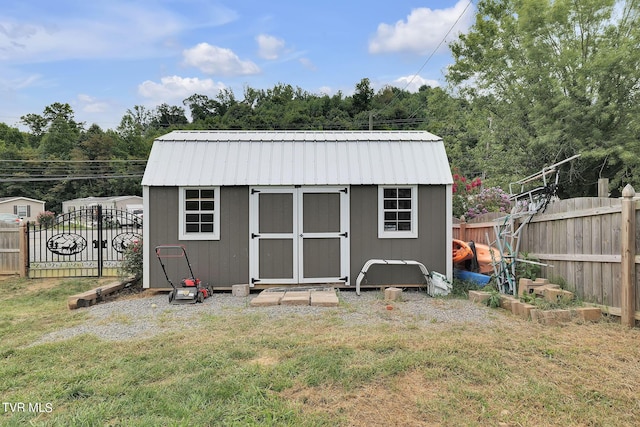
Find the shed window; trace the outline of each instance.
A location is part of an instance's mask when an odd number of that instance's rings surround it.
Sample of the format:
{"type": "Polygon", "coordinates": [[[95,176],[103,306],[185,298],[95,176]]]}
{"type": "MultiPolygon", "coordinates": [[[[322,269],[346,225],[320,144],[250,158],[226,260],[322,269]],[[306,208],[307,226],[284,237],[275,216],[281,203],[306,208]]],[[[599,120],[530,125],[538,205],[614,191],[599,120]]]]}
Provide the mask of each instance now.
{"type": "Polygon", "coordinates": [[[417,186],[380,186],[378,194],[378,217],[379,221],[378,230],[378,238],[417,238],[417,186]]]}
{"type": "Polygon", "coordinates": [[[219,240],[219,187],[209,187],[205,188],[180,188],[180,240],[219,240]]]}

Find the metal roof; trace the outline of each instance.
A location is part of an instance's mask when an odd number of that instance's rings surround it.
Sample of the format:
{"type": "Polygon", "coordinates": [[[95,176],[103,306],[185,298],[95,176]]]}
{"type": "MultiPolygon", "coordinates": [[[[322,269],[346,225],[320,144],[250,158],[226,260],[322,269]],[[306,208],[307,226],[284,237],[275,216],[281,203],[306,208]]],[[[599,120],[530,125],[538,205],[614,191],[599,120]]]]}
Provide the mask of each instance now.
{"type": "Polygon", "coordinates": [[[442,138],[425,131],[175,131],[155,139],[142,181],[142,186],[265,185],[430,184],[451,184],[453,181],[442,138]]]}

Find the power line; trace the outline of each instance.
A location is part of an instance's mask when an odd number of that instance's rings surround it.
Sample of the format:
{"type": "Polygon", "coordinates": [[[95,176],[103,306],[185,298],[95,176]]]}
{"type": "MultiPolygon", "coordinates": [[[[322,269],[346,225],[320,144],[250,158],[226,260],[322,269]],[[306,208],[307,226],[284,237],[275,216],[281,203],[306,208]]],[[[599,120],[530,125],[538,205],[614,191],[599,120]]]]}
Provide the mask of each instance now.
{"type": "Polygon", "coordinates": [[[58,181],[104,179],[138,178],[143,176],[147,161],[140,159],[127,160],[121,159],[99,160],[48,160],[29,159],[21,160],[9,159],[0,161],[0,183],[15,182],[58,181]]]}
{"type": "Polygon", "coordinates": [[[35,176],[26,177],[22,177],[0,178],[0,183],[7,182],[28,182],[51,181],[59,181],[82,180],[100,179],[133,178],[138,178],[144,175],[141,172],[140,174],[112,175],[102,174],[104,175],[83,175],[51,176],[33,177],[35,176]]]}
{"type": "MultiPolygon", "coordinates": [[[[467,4],[438,44],[432,51],[419,69],[412,77],[400,92],[397,92],[388,104],[375,112],[372,112],[372,114],[378,113],[379,114],[386,109],[390,108],[399,97],[399,94],[403,93],[415,79],[425,67],[445,41],[449,35],[457,25],[473,2],[473,0],[469,0],[467,4]]],[[[419,109],[418,107],[408,118],[413,118],[419,109]]]]}

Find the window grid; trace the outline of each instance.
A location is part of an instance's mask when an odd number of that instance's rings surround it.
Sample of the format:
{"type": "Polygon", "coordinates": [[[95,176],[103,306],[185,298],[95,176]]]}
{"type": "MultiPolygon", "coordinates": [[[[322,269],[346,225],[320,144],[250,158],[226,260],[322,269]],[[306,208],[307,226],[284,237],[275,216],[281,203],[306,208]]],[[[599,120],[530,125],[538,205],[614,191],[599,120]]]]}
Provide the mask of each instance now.
{"type": "Polygon", "coordinates": [[[185,215],[184,220],[185,228],[184,230],[186,234],[199,233],[209,233],[213,234],[215,231],[214,223],[215,213],[215,189],[185,189],[184,210],[185,215]]]}
{"type": "Polygon", "coordinates": [[[400,187],[388,188],[387,186],[383,191],[384,231],[412,231],[412,188],[400,187]]]}

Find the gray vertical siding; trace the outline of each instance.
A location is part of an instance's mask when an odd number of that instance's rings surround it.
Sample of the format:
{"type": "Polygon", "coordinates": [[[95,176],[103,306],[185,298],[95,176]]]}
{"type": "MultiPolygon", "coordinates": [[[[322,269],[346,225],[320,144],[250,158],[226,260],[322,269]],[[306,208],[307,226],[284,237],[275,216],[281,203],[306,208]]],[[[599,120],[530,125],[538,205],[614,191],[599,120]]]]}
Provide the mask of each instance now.
{"type": "MultiPolygon", "coordinates": [[[[177,187],[149,187],[149,214],[145,213],[145,226],[150,228],[150,241],[144,243],[150,245],[150,287],[168,287],[167,283],[159,263],[155,256],[154,247],[163,244],[184,244],[196,276],[214,286],[229,286],[240,283],[248,283],[248,237],[249,224],[248,187],[240,186],[236,187],[220,187],[220,241],[178,241],[179,191],[177,187]]],[[[183,259],[166,259],[165,264],[172,280],[186,276],[188,269],[183,259]]]]}
{"type": "MultiPolygon", "coordinates": [[[[351,186],[350,197],[350,213],[351,219],[350,230],[351,244],[350,263],[351,274],[350,281],[354,286],[358,274],[366,261],[370,259],[404,259],[422,262],[431,271],[446,273],[446,251],[450,246],[446,240],[446,187],[421,185],[418,190],[418,239],[378,239],[378,186],[351,186]]],[[[368,284],[412,284],[424,282],[418,268],[405,266],[372,266],[367,274],[368,284]]]]}
{"type": "MultiPolygon", "coordinates": [[[[249,257],[249,194],[248,187],[236,186],[220,188],[220,241],[178,241],[178,205],[179,191],[177,187],[149,187],[149,211],[144,225],[149,228],[150,261],[150,288],[168,286],[153,250],[157,244],[185,244],[195,273],[202,280],[217,286],[229,286],[240,283],[248,283],[249,257]]],[[[446,186],[419,186],[418,195],[419,218],[417,239],[379,239],[377,235],[378,191],[376,185],[350,186],[350,260],[351,266],[350,283],[354,286],[358,273],[366,261],[373,258],[392,259],[410,259],[424,263],[429,270],[446,273],[446,250],[450,250],[450,243],[446,241],[446,186]]],[[[368,282],[374,284],[400,284],[421,283],[423,280],[417,268],[400,266],[374,266],[369,270],[368,282]]],[[[170,259],[166,262],[171,279],[178,279],[186,275],[188,270],[183,260],[170,259]]],[[[333,269],[326,263],[312,263],[304,265],[310,272],[320,275],[333,269]]],[[[323,249],[326,260],[332,259],[331,253],[338,253],[329,246],[314,249],[323,249]]],[[[312,227],[334,228],[334,224],[316,224],[312,227]]],[[[281,224],[270,224],[263,226],[280,228],[281,224]]],[[[330,246],[332,241],[320,242],[330,246]]],[[[291,267],[280,265],[279,269],[291,267]]],[[[307,244],[318,243],[311,241],[307,244]]]]}

